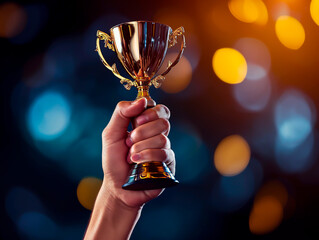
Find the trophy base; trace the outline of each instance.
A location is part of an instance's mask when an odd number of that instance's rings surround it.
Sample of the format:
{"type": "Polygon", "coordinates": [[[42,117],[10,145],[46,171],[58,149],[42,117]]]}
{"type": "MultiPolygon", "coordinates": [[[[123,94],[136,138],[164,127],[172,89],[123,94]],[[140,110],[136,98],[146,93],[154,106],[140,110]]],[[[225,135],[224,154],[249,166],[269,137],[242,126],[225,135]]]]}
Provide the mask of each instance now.
{"type": "Polygon", "coordinates": [[[128,190],[145,190],[160,189],[170,187],[178,184],[179,183],[175,178],[165,163],[161,162],[149,162],[145,163],[135,164],[132,169],[131,173],[126,183],[122,187],[123,189],[128,190]]]}

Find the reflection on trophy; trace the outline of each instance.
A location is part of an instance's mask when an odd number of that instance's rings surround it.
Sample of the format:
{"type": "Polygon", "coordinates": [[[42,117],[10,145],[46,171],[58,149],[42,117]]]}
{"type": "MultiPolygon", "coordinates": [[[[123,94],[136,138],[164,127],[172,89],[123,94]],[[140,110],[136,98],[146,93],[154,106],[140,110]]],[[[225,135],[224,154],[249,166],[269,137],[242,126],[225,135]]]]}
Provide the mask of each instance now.
{"type": "MultiPolygon", "coordinates": [[[[137,87],[138,91],[137,99],[144,97],[147,99],[147,107],[150,108],[156,105],[155,101],[149,96],[149,87],[153,84],[155,88],[159,88],[164,80],[166,75],[179,61],[183,53],[185,46],[185,39],[183,26],[173,31],[169,26],[159,23],[144,21],[136,21],[120,24],[115,26],[110,29],[110,36],[98,29],[97,34],[96,50],[101,58],[102,63],[117,77],[128,91],[133,86],[137,87]],[[101,52],[100,45],[100,40],[104,40],[106,47],[116,52],[119,59],[133,80],[130,80],[120,75],[115,64],[111,66],[105,60],[101,52]],[[182,42],[180,51],[173,63],[169,61],[166,69],[163,73],[156,76],[155,75],[163,63],[168,48],[175,45],[179,36],[182,38],[182,42]]],[[[178,184],[178,182],[164,162],[147,162],[133,165],[130,175],[127,181],[122,187],[128,190],[141,190],[165,188],[178,184]]]]}

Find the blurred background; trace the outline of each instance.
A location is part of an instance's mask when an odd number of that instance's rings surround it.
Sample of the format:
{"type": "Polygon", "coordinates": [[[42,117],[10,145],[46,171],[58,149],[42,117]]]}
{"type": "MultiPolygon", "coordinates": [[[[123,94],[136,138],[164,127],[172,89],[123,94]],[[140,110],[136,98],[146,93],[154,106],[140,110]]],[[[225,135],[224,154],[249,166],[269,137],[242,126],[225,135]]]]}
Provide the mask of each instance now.
{"type": "MultiPolygon", "coordinates": [[[[101,157],[101,132],[106,125],[117,102],[123,100],[134,100],[137,90],[126,91],[116,77],[104,67],[95,51],[96,30],[108,32],[111,27],[122,22],[137,20],[155,21],[169,25],[174,29],[180,26],[185,27],[187,48],[181,61],[168,75],[164,84],[160,90],[151,89],[151,95],[157,102],[167,105],[172,112],[170,137],[177,161],[177,179],[181,182],[178,186],[167,190],[157,199],[147,204],[133,234],[131,239],[234,239],[238,237],[248,239],[319,239],[319,154],[318,124],[319,24],[319,0],[299,0],[159,1],[43,1],[32,0],[28,1],[5,1],[0,4],[1,88],[1,212],[0,239],[81,239],[85,231],[94,201],[102,180],[101,157]]],[[[113,51],[103,48],[103,54],[110,63],[116,63],[121,73],[128,77],[113,51]]],[[[163,67],[178,54],[180,41],[175,47],[169,49],[163,67]]]]}

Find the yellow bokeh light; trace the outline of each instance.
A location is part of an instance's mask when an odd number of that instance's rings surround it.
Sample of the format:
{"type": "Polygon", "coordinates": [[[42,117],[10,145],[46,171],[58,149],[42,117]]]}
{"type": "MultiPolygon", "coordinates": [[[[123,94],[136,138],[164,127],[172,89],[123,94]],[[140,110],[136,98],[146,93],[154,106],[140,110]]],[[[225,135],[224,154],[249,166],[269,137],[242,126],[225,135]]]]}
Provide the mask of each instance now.
{"type": "Polygon", "coordinates": [[[312,0],[310,6],[310,10],[311,16],[314,21],[318,26],[319,24],[319,0],[312,0]]]}
{"type": "Polygon", "coordinates": [[[214,156],[214,162],[215,166],[219,173],[225,176],[233,176],[238,174],[244,170],[247,166],[249,162],[250,158],[250,148],[248,144],[245,139],[238,135],[232,135],[223,139],[218,145],[215,151],[214,156]]]}
{"type": "Polygon", "coordinates": [[[256,23],[261,25],[265,25],[267,23],[268,19],[268,11],[266,6],[262,0],[231,0],[228,2],[228,6],[230,11],[234,17],[243,22],[250,23],[256,23]]]}
{"type": "Polygon", "coordinates": [[[271,196],[265,196],[255,201],[253,208],[250,214],[249,221],[249,227],[251,232],[255,234],[264,234],[268,233],[272,231],[279,226],[283,218],[283,208],[280,202],[275,198],[271,196]]]}
{"type": "MultiPolygon", "coordinates": [[[[190,63],[187,58],[183,56],[178,64],[174,66],[170,72],[165,76],[165,79],[161,87],[161,89],[168,93],[176,93],[181,91],[185,89],[189,84],[192,78],[192,68],[190,63]]],[[[159,69],[159,73],[164,72],[167,67],[168,60],[172,61],[177,58],[177,53],[169,53],[166,57],[164,62],[160,70],[159,69]]]]}
{"type": "Polygon", "coordinates": [[[95,202],[95,200],[102,184],[102,182],[100,179],[93,177],[85,177],[87,178],[83,178],[78,185],[77,190],[77,195],[78,199],[82,206],[86,208],[87,209],[92,210],[95,202]]]}
{"type": "Polygon", "coordinates": [[[221,48],[216,51],[213,57],[212,62],[213,69],[216,75],[223,81],[230,84],[237,84],[241,82],[245,79],[247,72],[247,63],[244,57],[241,53],[234,49],[230,48],[221,48]]]}
{"type": "Polygon", "coordinates": [[[8,2],[1,5],[0,6],[0,37],[11,38],[16,36],[25,28],[27,16],[23,8],[19,5],[15,3],[8,2]]]}
{"type": "Polygon", "coordinates": [[[305,40],[305,32],[303,27],[301,23],[296,19],[290,16],[282,16],[278,18],[276,22],[275,27],[276,34],[280,42],[286,47],[290,49],[296,50],[300,48],[303,44],[305,40]]]}

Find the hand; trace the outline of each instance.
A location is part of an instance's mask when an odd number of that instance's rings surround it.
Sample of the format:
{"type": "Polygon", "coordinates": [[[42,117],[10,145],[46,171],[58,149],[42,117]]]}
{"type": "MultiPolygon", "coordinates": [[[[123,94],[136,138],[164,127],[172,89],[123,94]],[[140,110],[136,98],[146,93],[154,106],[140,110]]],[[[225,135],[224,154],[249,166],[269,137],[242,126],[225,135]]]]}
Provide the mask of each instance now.
{"type": "Polygon", "coordinates": [[[120,102],[117,106],[109,123],[103,132],[102,137],[103,148],[102,153],[102,161],[104,174],[104,178],[102,188],[104,188],[108,194],[111,194],[113,198],[118,200],[127,206],[133,208],[139,208],[148,201],[160,195],[163,189],[140,191],[133,191],[123,190],[122,186],[126,181],[131,167],[129,163],[137,163],[151,161],[161,161],[165,162],[174,175],[175,171],[175,158],[174,153],[170,147],[170,142],[167,136],[170,129],[169,119],[170,115],[168,108],[163,105],[158,105],[153,108],[145,110],[147,102],[145,98],[132,102],[120,102]],[[130,133],[126,132],[132,118],[135,118],[136,128],[130,133]]]}

